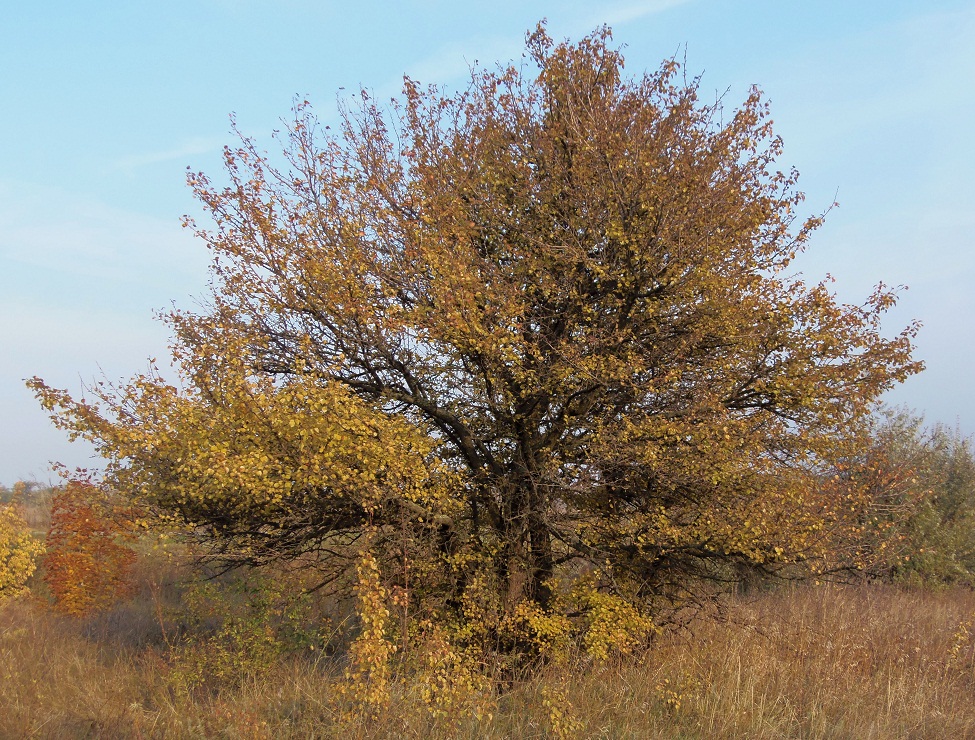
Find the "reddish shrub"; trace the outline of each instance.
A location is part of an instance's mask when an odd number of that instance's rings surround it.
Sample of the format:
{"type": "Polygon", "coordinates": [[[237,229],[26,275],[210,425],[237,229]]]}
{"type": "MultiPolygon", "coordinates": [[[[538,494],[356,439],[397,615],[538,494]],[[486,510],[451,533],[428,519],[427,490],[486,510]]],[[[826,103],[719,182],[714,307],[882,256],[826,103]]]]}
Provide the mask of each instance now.
{"type": "Polygon", "coordinates": [[[56,609],[70,615],[79,616],[104,609],[129,593],[132,587],[131,574],[136,555],[132,549],[122,543],[129,535],[120,513],[107,504],[104,493],[88,482],[71,481],[52,499],[51,526],[47,537],[44,564],[46,571],[44,578],[53,595],[56,609]]]}

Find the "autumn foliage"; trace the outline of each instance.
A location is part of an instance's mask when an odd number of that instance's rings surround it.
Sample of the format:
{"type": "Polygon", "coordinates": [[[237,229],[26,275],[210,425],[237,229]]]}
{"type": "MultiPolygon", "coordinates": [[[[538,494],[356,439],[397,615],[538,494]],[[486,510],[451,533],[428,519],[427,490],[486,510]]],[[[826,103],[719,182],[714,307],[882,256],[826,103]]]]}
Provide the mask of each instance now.
{"type": "Polygon", "coordinates": [[[872,577],[889,581],[931,585],[975,584],[975,459],[972,452],[972,440],[943,425],[925,425],[923,418],[904,409],[887,409],[878,419],[870,435],[870,443],[833,476],[830,485],[844,489],[857,522],[857,537],[851,541],[861,570],[872,577]]]}
{"type": "Polygon", "coordinates": [[[27,583],[36,570],[37,559],[44,549],[41,543],[35,540],[19,509],[19,503],[15,500],[8,503],[0,503],[0,601],[18,595],[24,591],[27,583]]]}
{"type": "MultiPolygon", "coordinates": [[[[335,135],[299,104],[278,165],[247,139],[225,153],[227,186],[194,172],[189,181],[215,225],[197,232],[213,252],[213,294],[206,310],[169,315],[181,383],[169,384],[155,371],[79,400],[36,379],[31,384],[63,429],[92,441],[106,458],[108,483],[165,521],[181,525],[229,566],[291,559],[321,573],[321,582],[368,605],[357,653],[383,663],[393,651],[381,641],[420,639],[431,623],[462,651],[553,655],[572,642],[598,658],[628,650],[653,633],[665,610],[698,598],[705,584],[733,580],[742,569],[829,568],[833,548],[862,523],[840,515],[822,474],[859,454],[873,404],[884,391],[921,368],[911,357],[915,324],[888,339],[879,322],[897,296],[882,284],[859,305],[842,305],[823,283],[807,284],[788,269],[822,219],[800,217],[796,173],[776,169],[782,147],[757,89],[735,111],[699,99],[697,81],[682,82],[676,62],[630,80],[606,29],[576,43],[554,43],[541,27],[529,37],[525,64],[473,73],[470,85],[453,96],[406,79],[402,97],[385,109],[363,93],[335,135]]],[[[94,526],[83,540],[123,563],[111,533],[94,526]]],[[[87,522],[78,503],[60,515],[87,522]]],[[[57,530],[71,543],[79,523],[57,530]]],[[[57,582],[68,589],[70,557],[57,582]]]]}
{"type": "Polygon", "coordinates": [[[43,560],[45,571],[44,579],[50,589],[57,610],[70,615],[81,616],[106,608],[127,593],[131,586],[131,569],[136,557],[136,553],[122,542],[128,533],[120,520],[120,514],[106,507],[104,496],[93,485],[72,480],[52,498],[51,523],[46,542],[46,553],[43,560]]]}

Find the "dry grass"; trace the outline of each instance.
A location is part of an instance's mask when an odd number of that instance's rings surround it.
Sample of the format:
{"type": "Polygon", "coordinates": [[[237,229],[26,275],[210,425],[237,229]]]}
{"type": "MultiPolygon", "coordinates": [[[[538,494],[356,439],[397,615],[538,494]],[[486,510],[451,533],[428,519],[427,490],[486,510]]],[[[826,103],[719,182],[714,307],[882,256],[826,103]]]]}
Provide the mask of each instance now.
{"type": "Polygon", "coordinates": [[[416,698],[417,687],[400,683],[388,712],[369,720],[341,720],[351,703],[336,692],[338,669],[327,660],[295,656],[241,685],[179,692],[170,679],[169,656],[149,595],[89,622],[75,621],[52,614],[37,603],[16,602],[0,607],[0,737],[74,738],[79,737],[373,738],[397,737],[541,738],[554,736],[553,721],[570,737],[658,738],[975,738],[975,595],[969,592],[909,592],[883,587],[797,589],[732,601],[726,621],[701,621],[691,633],[665,635],[646,654],[602,666],[580,662],[567,669],[553,669],[495,699],[492,719],[478,722],[453,715],[434,721],[416,698]]]}
{"type": "Polygon", "coordinates": [[[673,635],[660,641],[641,666],[627,664],[603,680],[578,681],[569,696],[587,720],[584,735],[612,737],[789,738],[975,738],[975,656],[971,630],[975,599],[972,593],[908,593],[890,588],[843,589],[834,587],[784,592],[734,604],[729,622],[698,624],[693,635],[673,635]]]}

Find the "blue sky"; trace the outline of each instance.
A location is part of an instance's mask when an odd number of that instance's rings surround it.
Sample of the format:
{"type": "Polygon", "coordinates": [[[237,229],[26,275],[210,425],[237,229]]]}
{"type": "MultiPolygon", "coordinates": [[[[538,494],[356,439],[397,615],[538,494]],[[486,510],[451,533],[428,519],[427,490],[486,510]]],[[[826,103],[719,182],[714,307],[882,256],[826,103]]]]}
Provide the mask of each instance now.
{"type": "Polygon", "coordinates": [[[975,1],[828,0],[812,2],[689,0],[458,3],[438,0],[345,3],[304,0],[43,1],[8,4],[0,20],[0,411],[0,483],[50,478],[49,461],[59,460],[71,467],[92,465],[90,448],[65,442],[24,387],[23,379],[34,375],[71,390],[103,372],[114,380],[144,369],[148,357],[167,358],[167,333],[152,314],[173,304],[186,307],[206,289],[208,259],[204,248],[179,226],[181,215],[200,213],[183,181],[187,165],[220,179],[220,147],[233,141],[227,116],[235,112],[241,129],[267,146],[296,95],[310,99],[322,119],[334,118],[336,99],[363,86],[385,98],[398,93],[403,75],[455,87],[463,86],[470,67],[519,57],[525,32],[545,17],[554,37],[578,37],[607,22],[634,75],[657,67],[664,57],[686,55],[688,72],[703,75],[702,89],[741,101],[752,83],[764,89],[786,149],[780,165],[798,167],[811,213],[840,200],[799,265],[810,281],[831,273],[841,299],[860,302],[878,281],[911,286],[884,325],[893,333],[915,317],[925,322],[917,350],[929,369],[894,392],[889,399],[975,434],[975,397],[969,385],[975,340],[975,139],[975,1]]]}

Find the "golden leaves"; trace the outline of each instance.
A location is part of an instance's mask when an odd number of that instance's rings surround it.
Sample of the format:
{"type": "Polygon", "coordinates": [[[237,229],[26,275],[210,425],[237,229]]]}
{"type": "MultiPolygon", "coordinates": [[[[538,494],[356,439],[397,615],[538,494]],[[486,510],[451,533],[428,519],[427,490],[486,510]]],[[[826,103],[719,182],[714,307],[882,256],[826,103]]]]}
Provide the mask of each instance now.
{"type": "Polygon", "coordinates": [[[36,570],[37,559],[44,551],[44,546],[33,538],[29,527],[19,511],[17,502],[0,503],[0,601],[20,594],[25,590],[27,582],[36,570]]]}

